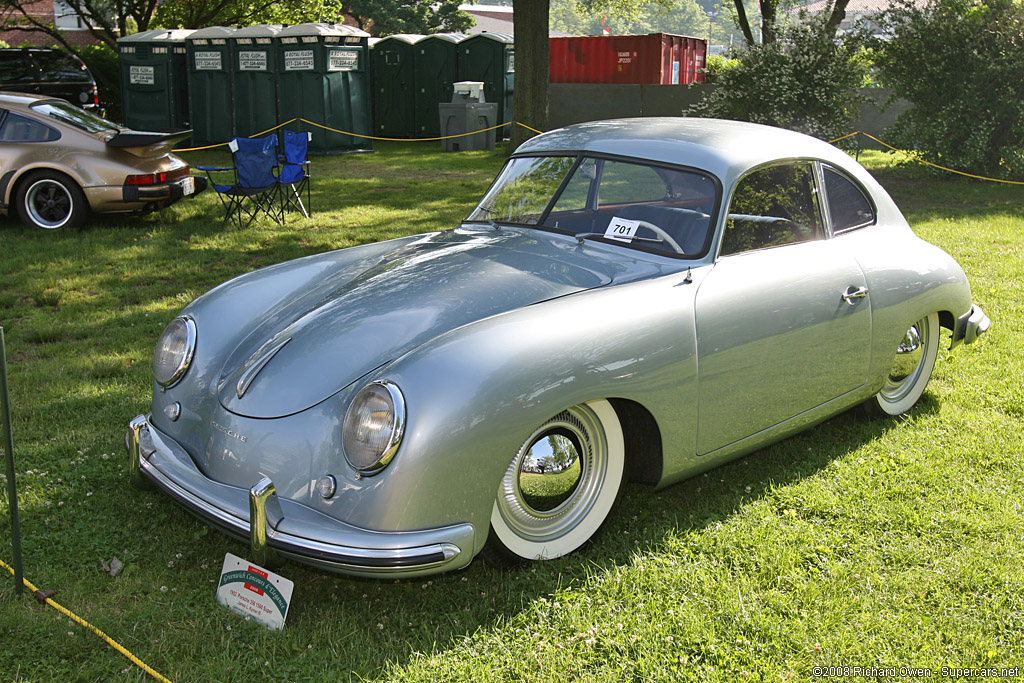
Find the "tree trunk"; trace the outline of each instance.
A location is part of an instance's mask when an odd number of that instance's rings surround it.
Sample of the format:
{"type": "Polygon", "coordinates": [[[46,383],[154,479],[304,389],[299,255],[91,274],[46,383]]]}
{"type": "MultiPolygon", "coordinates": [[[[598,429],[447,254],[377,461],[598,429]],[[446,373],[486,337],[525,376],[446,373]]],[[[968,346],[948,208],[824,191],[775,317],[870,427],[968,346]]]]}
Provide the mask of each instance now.
{"type": "Polygon", "coordinates": [[[743,0],[734,0],[734,5],[737,12],[737,21],[742,32],[745,40],[748,46],[752,46],[755,44],[751,28],[745,10],[743,0]]]}
{"type": "Polygon", "coordinates": [[[518,123],[540,131],[546,131],[548,113],[549,37],[549,0],[517,0],[514,10],[515,54],[515,69],[513,121],[509,135],[508,153],[513,153],[517,147],[536,134],[518,123]]]}

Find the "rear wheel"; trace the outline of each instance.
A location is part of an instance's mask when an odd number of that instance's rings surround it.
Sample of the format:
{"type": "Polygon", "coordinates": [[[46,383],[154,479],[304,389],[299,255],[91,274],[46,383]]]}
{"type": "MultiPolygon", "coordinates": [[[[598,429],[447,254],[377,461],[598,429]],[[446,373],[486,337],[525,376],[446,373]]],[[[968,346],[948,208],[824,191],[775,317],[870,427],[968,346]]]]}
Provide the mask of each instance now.
{"type": "Polygon", "coordinates": [[[933,313],[918,321],[911,326],[897,347],[894,360],[884,385],[870,403],[883,413],[894,416],[906,413],[915,405],[922,395],[929,380],[937,358],[939,342],[939,322],[937,313],[933,313]]]}
{"type": "Polygon", "coordinates": [[[489,561],[499,564],[517,564],[525,561],[557,558],[574,551],[590,540],[607,519],[619,496],[623,479],[625,457],[622,429],[614,408],[604,399],[569,408],[539,425],[514,455],[498,488],[491,516],[491,533],[484,554],[489,561]]]}
{"type": "Polygon", "coordinates": [[[36,171],[28,175],[19,185],[15,201],[18,214],[25,225],[47,230],[52,230],[82,225],[88,209],[84,194],[75,182],[62,174],[49,171],[36,171]]]}

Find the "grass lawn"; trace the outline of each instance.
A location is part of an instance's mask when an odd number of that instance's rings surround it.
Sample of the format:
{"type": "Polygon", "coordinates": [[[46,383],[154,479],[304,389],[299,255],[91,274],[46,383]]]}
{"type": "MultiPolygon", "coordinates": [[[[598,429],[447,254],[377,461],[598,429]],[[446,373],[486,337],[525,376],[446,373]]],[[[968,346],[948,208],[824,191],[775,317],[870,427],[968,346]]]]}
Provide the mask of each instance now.
{"type": "MultiPolygon", "coordinates": [[[[817,680],[815,666],[896,668],[876,680],[911,680],[899,667],[956,668],[1024,668],[1024,342],[1024,188],[934,176],[917,168],[896,167],[879,152],[862,157],[892,194],[920,235],[949,251],[968,272],[976,299],[995,323],[981,343],[941,354],[924,400],[903,420],[865,419],[848,413],[754,455],[657,493],[631,484],[604,533],[593,545],[570,557],[504,573],[476,561],[465,571],[417,581],[358,581],[287,564],[280,572],[297,584],[285,631],[271,633],[218,607],[213,594],[225,552],[244,555],[246,547],[206,528],[163,495],[129,488],[122,440],[128,419],[149,409],[152,347],[167,322],[192,298],[225,279],[260,266],[330,249],[447,227],[466,214],[503,161],[495,152],[441,154],[434,144],[391,144],[372,154],[314,160],[313,218],[240,231],[223,225],[213,192],[146,218],[101,218],[80,231],[49,234],[0,219],[0,322],[6,334],[26,577],[173,681],[465,680],[596,681],[649,680],[817,680]],[[101,570],[115,556],[126,566],[115,579],[101,570]]],[[[67,617],[14,592],[8,573],[0,574],[0,681],[127,681],[149,679],[140,669],[67,617]]],[[[0,493],[0,560],[11,561],[7,496],[0,493]]],[[[222,152],[189,155],[192,164],[226,161],[222,152]]]]}

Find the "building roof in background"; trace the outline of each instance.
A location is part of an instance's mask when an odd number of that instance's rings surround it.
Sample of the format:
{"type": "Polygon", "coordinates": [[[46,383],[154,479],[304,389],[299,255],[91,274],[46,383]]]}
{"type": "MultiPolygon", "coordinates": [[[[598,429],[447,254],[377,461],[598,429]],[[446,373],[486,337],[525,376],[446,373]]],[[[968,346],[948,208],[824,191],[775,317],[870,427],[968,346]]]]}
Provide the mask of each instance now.
{"type": "MultiPolygon", "coordinates": [[[[892,4],[891,0],[851,0],[846,8],[846,13],[863,13],[868,14],[879,13],[889,9],[892,4]]],[[[833,3],[831,0],[816,0],[813,2],[797,6],[789,10],[793,12],[805,11],[815,13],[826,11],[831,11],[833,3]]],[[[914,6],[922,7],[927,4],[927,0],[914,0],[914,6]]]]}
{"type": "MultiPolygon", "coordinates": [[[[485,32],[490,33],[498,33],[510,35],[514,35],[513,18],[513,6],[465,4],[458,8],[470,14],[476,19],[477,24],[466,32],[473,35],[485,32]]],[[[549,30],[549,37],[565,37],[571,35],[563,32],[549,30]]]]}

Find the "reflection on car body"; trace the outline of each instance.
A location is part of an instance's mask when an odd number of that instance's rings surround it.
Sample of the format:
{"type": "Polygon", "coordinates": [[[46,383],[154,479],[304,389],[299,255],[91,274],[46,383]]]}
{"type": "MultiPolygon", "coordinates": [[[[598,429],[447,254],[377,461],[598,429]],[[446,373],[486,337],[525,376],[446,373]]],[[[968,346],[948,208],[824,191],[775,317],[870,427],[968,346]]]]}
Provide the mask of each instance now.
{"type": "Polygon", "coordinates": [[[964,272],[949,255],[916,237],[888,195],[860,165],[831,145],[793,132],[728,121],[650,118],[581,124],[538,136],[518,148],[468,219],[454,229],[311,256],[242,275],[197,298],[172,321],[156,345],[151,413],[132,420],[126,439],[134,481],[154,485],[206,521],[251,543],[257,562],[275,554],[325,569],[364,576],[414,576],[464,567],[478,554],[503,563],[564,556],[586,543],[607,519],[626,478],[661,487],[737,458],[863,402],[893,416],[911,409],[925,390],[945,327],[952,345],[973,341],[989,327],[988,317],[974,304],[964,272]]]}

